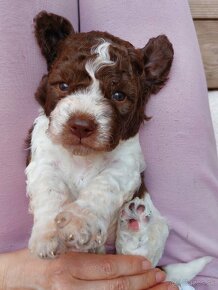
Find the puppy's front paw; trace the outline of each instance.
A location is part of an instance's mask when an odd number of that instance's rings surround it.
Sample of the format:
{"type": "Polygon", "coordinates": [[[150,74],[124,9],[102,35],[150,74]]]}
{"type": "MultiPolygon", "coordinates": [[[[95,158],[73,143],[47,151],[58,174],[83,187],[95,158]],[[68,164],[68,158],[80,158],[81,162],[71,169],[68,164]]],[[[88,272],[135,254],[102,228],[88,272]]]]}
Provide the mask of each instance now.
{"type": "Polygon", "coordinates": [[[75,203],[71,203],[73,204],[67,206],[67,207],[64,211],[57,215],[56,219],[55,219],[58,230],[59,238],[64,242],[67,247],[86,252],[101,247],[105,243],[106,239],[106,234],[101,223],[95,214],[88,209],[83,209],[75,203]]]}
{"type": "Polygon", "coordinates": [[[121,212],[120,220],[122,229],[123,228],[125,228],[131,231],[137,232],[141,230],[143,227],[147,227],[147,223],[149,222],[151,213],[147,207],[146,206],[144,201],[138,198],[135,198],[135,199],[127,203],[123,208],[121,212]]]}
{"type": "Polygon", "coordinates": [[[56,229],[50,229],[48,228],[47,230],[34,227],[32,233],[31,237],[29,241],[29,248],[32,253],[40,257],[41,258],[54,258],[63,251],[60,246],[59,238],[56,229]]]}
{"type": "Polygon", "coordinates": [[[148,194],[146,194],[144,198],[141,199],[137,197],[132,200],[124,205],[121,211],[120,216],[118,223],[116,246],[117,253],[127,254],[131,254],[144,256],[150,260],[153,266],[156,266],[159,260],[162,255],[169,232],[167,224],[164,218],[160,215],[159,211],[155,208],[148,194]]]}

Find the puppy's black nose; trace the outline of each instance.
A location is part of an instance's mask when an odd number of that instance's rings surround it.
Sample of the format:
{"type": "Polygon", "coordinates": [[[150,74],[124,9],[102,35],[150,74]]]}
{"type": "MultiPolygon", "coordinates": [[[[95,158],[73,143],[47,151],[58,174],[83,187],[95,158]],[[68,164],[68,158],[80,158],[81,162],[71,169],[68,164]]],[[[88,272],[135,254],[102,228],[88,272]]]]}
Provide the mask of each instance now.
{"type": "Polygon", "coordinates": [[[93,134],[96,130],[96,125],[94,121],[90,119],[84,119],[76,118],[70,120],[70,126],[72,134],[76,136],[81,139],[84,138],[86,138],[93,134]]]}

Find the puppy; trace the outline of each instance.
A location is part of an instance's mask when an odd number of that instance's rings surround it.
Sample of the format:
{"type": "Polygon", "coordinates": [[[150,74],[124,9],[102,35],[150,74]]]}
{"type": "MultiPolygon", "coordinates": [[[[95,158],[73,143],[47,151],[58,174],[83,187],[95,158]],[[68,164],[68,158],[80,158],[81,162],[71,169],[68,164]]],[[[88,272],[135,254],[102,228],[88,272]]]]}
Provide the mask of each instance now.
{"type": "MultiPolygon", "coordinates": [[[[43,258],[52,258],[62,252],[69,250],[88,252],[104,252],[107,245],[116,244],[116,252],[124,254],[137,254],[145,256],[156,266],[163,252],[165,243],[169,233],[167,223],[153,204],[143,182],[143,173],[145,166],[139,141],[139,129],[144,120],[148,119],[144,113],[149,96],[158,92],[166,83],[173,59],[173,48],[166,36],[162,35],[152,39],[141,49],[137,49],[130,43],[108,33],[95,31],[84,33],[75,33],[71,24],[65,18],[42,11],[35,19],[35,34],[42,53],[47,62],[48,72],[42,79],[35,96],[41,107],[40,112],[31,131],[29,161],[26,169],[27,183],[27,192],[30,199],[30,210],[35,217],[29,247],[33,253],[43,258]]],[[[191,279],[208,262],[208,258],[202,258],[189,264],[166,267],[169,279],[178,282],[191,279]]]]}

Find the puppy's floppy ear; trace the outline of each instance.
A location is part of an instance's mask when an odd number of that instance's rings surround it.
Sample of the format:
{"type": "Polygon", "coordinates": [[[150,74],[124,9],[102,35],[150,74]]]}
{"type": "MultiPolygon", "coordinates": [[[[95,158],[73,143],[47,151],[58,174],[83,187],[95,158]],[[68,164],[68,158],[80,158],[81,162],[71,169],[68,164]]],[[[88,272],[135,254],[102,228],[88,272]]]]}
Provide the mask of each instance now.
{"type": "Polygon", "coordinates": [[[164,85],[166,83],[173,59],[174,52],[172,45],[168,39],[165,35],[161,35],[155,38],[151,38],[144,48],[140,49],[143,55],[144,67],[145,79],[145,83],[146,87],[150,89],[150,93],[157,93],[164,85]]]}
{"type": "Polygon", "coordinates": [[[75,32],[70,22],[66,19],[60,16],[50,13],[45,12],[47,11],[41,11],[34,19],[35,31],[35,35],[43,55],[46,59],[48,68],[48,71],[52,63],[57,56],[58,48],[60,41],[66,38],[66,37],[71,34],[75,32]]]}

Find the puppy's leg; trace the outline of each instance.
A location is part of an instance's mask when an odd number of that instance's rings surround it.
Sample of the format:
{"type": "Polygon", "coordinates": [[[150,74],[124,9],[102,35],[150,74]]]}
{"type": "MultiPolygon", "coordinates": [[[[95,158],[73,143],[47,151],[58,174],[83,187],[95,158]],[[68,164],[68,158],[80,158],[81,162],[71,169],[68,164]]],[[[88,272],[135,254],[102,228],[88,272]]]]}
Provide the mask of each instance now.
{"type": "Polygon", "coordinates": [[[64,250],[63,246],[59,239],[55,222],[55,217],[60,211],[63,205],[69,202],[69,193],[65,184],[60,178],[58,170],[55,171],[49,164],[39,164],[36,162],[31,162],[26,170],[27,176],[27,191],[30,198],[30,210],[34,217],[34,223],[29,243],[29,247],[32,252],[42,258],[53,258],[55,255],[64,250]]]}
{"type": "Polygon", "coordinates": [[[156,266],[162,255],[169,232],[167,224],[164,218],[160,215],[159,211],[155,208],[152,202],[148,193],[145,193],[143,198],[136,197],[132,200],[124,205],[120,212],[120,216],[118,222],[117,236],[116,243],[116,249],[117,253],[124,254],[128,254],[141,255],[149,259],[154,267],[156,266]]]}
{"type": "MultiPolygon", "coordinates": [[[[154,206],[150,198],[149,194],[146,193],[144,197],[140,199],[137,197],[124,205],[120,213],[118,224],[116,247],[117,253],[139,255],[143,256],[149,259],[154,267],[157,265],[163,253],[165,245],[169,232],[167,224],[165,220],[154,206]]],[[[213,259],[207,256],[205,257],[199,258],[187,263],[179,263],[165,266],[163,269],[167,275],[166,280],[174,282],[181,285],[181,289],[186,289],[183,287],[187,287],[190,285],[182,284],[193,279],[204,267],[208,263],[213,259]]]]}

